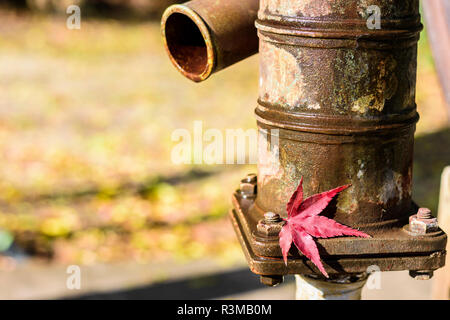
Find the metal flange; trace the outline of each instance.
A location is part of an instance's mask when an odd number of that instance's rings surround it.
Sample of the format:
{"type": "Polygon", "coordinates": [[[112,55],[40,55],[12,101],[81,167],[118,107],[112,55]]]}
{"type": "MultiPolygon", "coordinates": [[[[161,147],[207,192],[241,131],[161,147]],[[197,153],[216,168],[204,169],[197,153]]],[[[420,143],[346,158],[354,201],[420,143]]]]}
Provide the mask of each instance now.
{"type": "MultiPolygon", "coordinates": [[[[339,237],[327,239],[317,239],[318,248],[326,271],[331,275],[336,274],[351,274],[367,272],[368,268],[376,265],[380,271],[421,270],[436,270],[445,264],[445,249],[447,238],[446,234],[441,230],[430,236],[416,236],[404,231],[401,226],[393,228],[374,230],[370,231],[372,238],[339,237]]],[[[292,274],[321,274],[315,265],[305,257],[293,246],[289,254],[287,266],[283,261],[278,241],[278,236],[270,235],[265,235],[258,231],[258,223],[262,217],[255,206],[254,199],[242,198],[239,191],[233,195],[234,209],[229,212],[235,230],[244,252],[251,271],[260,275],[270,276],[292,274]]]]}

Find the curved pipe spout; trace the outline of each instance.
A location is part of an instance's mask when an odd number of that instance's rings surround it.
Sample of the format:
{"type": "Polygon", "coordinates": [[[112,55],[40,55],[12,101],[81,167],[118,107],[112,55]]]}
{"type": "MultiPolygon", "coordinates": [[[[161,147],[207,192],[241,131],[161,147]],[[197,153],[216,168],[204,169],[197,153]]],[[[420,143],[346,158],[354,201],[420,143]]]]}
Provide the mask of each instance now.
{"type": "Polygon", "coordinates": [[[163,38],[167,52],[173,64],[184,76],[196,82],[204,81],[212,74],[246,58],[258,52],[258,41],[257,32],[254,24],[256,19],[259,5],[259,0],[195,0],[182,4],[177,4],[169,7],[163,15],[161,25],[163,38]]]}

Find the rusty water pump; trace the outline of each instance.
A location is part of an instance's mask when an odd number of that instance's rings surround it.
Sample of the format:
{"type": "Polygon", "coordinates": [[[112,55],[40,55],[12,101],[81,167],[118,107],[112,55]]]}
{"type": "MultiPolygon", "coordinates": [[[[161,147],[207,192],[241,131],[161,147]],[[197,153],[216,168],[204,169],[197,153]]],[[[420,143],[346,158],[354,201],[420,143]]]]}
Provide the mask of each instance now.
{"type": "Polygon", "coordinates": [[[259,130],[258,176],[250,175],[241,181],[241,188],[234,193],[231,218],[251,270],[262,277],[263,283],[270,285],[278,284],[286,274],[319,275],[317,268],[296,250],[291,249],[288,265],[284,264],[278,242],[279,216],[285,217],[286,203],[303,175],[306,196],[351,183],[352,187],[342,193],[325,214],[343,224],[369,233],[373,238],[342,237],[316,240],[326,271],[333,277],[364,274],[371,265],[382,271],[409,270],[413,278],[430,278],[433,271],[444,265],[447,235],[438,228],[434,219],[424,210],[417,216],[418,206],[411,200],[413,150],[415,125],[419,118],[415,103],[417,45],[421,28],[418,0],[342,0],[196,0],[170,7],[163,16],[162,29],[167,51],[174,65],[187,77],[195,81],[205,80],[213,73],[257,52],[259,36],[260,70],[259,97],[255,113],[259,130]],[[381,14],[380,29],[368,28],[368,5],[375,5],[381,14]],[[274,134],[278,143],[272,144],[274,134]]]}

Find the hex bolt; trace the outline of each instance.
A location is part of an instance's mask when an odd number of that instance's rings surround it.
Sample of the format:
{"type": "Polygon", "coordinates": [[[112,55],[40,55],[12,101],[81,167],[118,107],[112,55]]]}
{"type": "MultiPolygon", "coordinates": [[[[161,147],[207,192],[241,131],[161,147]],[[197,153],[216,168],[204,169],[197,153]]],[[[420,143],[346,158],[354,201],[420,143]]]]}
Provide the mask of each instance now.
{"type": "Polygon", "coordinates": [[[430,209],[426,208],[421,208],[418,210],[417,217],[417,218],[422,219],[428,219],[432,218],[431,211],[430,209]]]}
{"type": "Polygon", "coordinates": [[[281,219],[280,215],[272,212],[268,212],[264,214],[264,219],[266,223],[276,223],[281,221],[281,219]]]}
{"type": "Polygon", "coordinates": [[[417,235],[425,235],[428,233],[434,232],[438,230],[438,223],[437,218],[434,218],[431,213],[431,210],[427,208],[420,208],[417,213],[417,214],[410,216],[409,221],[409,230],[412,234],[417,235]]]}
{"type": "Polygon", "coordinates": [[[283,281],[283,276],[281,275],[261,275],[260,278],[260,282],[265,285],[270,286],[272,287],[282,283],[283,281]]]}
{"type": "Polygon", "coordinates": [[[257,184],[257,178],[256,174],[248,174],[245,178],[241,180],[240,187],[240,192],[243,198],[251,198],[255,197],[256,193],[257,184]]]}
{"type": "Polygon", "coordinates": [[[274,236],[278,236],[279,233],[284,223],[279,214],[277,214],[272,212],[268,212],[264,214],[264,219],[262,219],[258,222],[257,227],[258,232],[262,235],[268,237],[274,236]]]}
{"type": "Polygon", "coordinates": [[[252,173],[250,174],[249,174],[242,180],[244,180],[249,183],[256,183],[257,181],[257,175],[252,173]]]}
{"type": "Polygon", "coordinates": [[[418,280],[428,280],[432,278],[433,276],[433,271],[431,270],[411,270],[410,269],[409,274],[413,279],[418,280]]]}

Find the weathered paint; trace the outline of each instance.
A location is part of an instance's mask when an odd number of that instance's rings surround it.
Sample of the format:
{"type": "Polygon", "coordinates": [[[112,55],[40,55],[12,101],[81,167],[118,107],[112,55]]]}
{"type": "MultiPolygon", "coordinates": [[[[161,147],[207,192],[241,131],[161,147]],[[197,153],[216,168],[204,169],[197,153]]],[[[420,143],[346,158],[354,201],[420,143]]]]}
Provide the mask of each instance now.
{"type": "Polygon", "coordinates": [[[326,16],[332,12],[332,5],[330,1],[326,0],[305,0],[301,1],[281,0],[260,0],[260,11],[264,13],[264,12],[268,12],[283,16],[289,16],[294,17],[300,14],[305,16],[312,17],[319,17],[326,16]]]}
{"type": "Polygon", "coordinates": [[[286,50],[268,42],[262,42],[260,46],[261,61],[273,61],[276,63],[261,63],[260,72],[260,80],[259,96],[266,101],[272,104],[282,104],[291,109],[300,105],[307,108],[313,105],[314,107],[319,104],[315,101],[310,101],[305,85],[303,73],[295,55],[286,50]]]}
{"type": "Polygon", "coordinates": [[[378,6],[383,15],[383,19],[393,19],[404,18],[413,15],[417,15],[419,11],[419,0],[394,1],[392,0],[354,0],[348,1],[326,0],[304,0],[300,1],[284,0],[260,0],[260,8],[259,17],[266,17],[274,15],[280,16],[280,20],[284,17],[330,18],[337,19],[365,19],[368,17],[367,8],[372,5],[378,6]]]}

